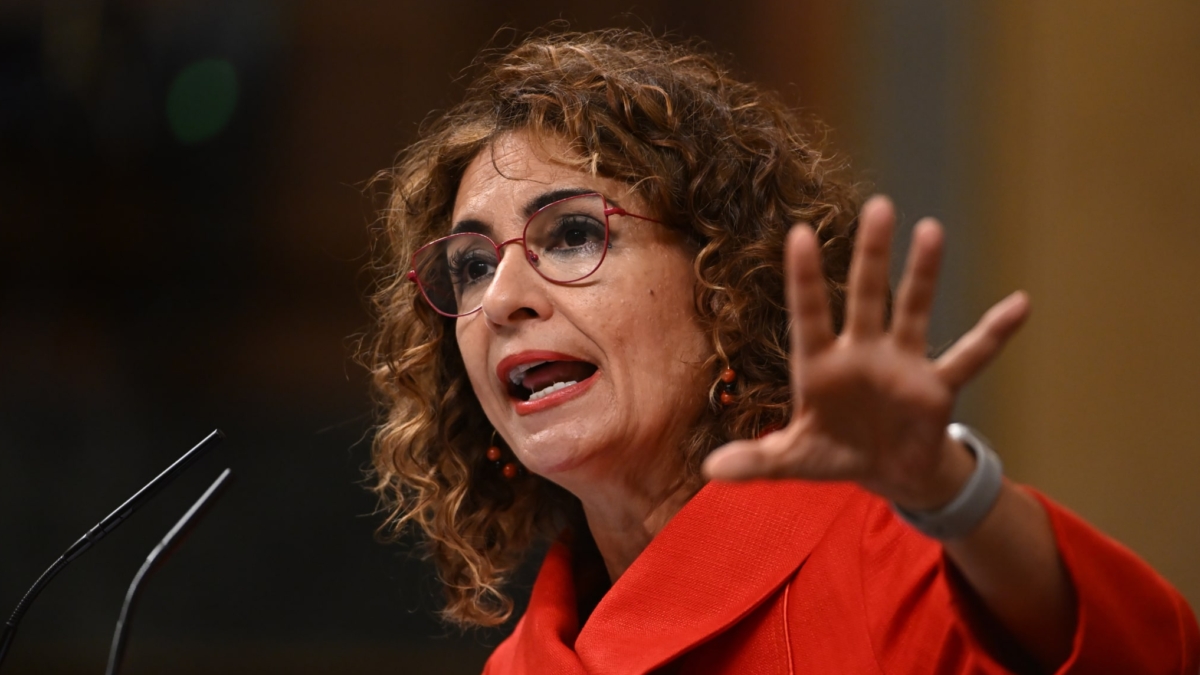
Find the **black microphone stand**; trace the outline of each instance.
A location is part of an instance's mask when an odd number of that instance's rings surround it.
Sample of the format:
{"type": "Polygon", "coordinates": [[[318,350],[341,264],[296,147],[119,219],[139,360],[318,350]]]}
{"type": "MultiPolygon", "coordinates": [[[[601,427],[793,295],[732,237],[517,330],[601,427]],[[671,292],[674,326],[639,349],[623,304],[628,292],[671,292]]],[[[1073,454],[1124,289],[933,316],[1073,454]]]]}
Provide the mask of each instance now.
{"type": "Polygon", "coordinates": [[[117,622],[109,655],[106,675],[115,675],[122,664],[131,623],[130,618],[143,581],[154,571],[161,567],[208,511],[232,481],[232,472],[227,467],[204,493],[188,510],[155,547],[151,552],[131,582],[117,622]]]}
{"type": "Polygon", "coordinates": [[[73,544],[39,577],[22,598],[0,632],[0,667],[15,636],[20,621],[33,601],[50,581],[69,563],[81,555],[118,526],[177,476],[224,439],[224,434],[217,428],[114,511],[108,515],[73,544]]]}

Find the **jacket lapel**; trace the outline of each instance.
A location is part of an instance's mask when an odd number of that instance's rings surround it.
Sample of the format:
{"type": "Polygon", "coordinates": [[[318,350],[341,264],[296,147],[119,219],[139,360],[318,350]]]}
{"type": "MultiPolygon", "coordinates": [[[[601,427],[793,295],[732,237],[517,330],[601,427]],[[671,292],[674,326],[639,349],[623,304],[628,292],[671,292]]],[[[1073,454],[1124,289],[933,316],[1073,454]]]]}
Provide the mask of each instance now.
{"type": "Polygon", "coordinates": [[[585,671],[574,650],[574,645],[578,631],[578,619],[570,551],[562,541],[552,544],[541,566],[530,597],[529,607],[515,629],[513,636],[499,647],[489,662],[486,673],[534,673],[547,672],[582,675],[585,671]]]}
{"type": "Polygon", "coordinates": [[[803,563],[854,490],[852,484],[818,483],[795,481],[756,481],[737,484],[713,482],[705,486],[661,531],[603,598],[575,640],[574,649],[587,672],[597,675],[647,673],[733,625],[781,587],[803,563]]]}

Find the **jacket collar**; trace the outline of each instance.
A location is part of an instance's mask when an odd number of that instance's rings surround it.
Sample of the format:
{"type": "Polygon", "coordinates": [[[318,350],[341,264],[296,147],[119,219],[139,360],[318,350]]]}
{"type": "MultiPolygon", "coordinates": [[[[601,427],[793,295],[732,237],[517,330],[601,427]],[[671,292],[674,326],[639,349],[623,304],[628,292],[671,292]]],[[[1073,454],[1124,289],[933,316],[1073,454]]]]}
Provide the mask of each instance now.
{"type": "Polygon", "coordinates": [[[711,482],[699,491],[661,531],[606,594],[580,631],[568,547],[557,543],[548,554],[537,579],[525,617],[512,645],[526,663],[561,664],[561,672],[582,671],[598,675],[649,672],[733,625],[767,599],[791,577],[815,547],[855,488],[849,484],[790,481],[758,481],[736,484],[711,482]]]}

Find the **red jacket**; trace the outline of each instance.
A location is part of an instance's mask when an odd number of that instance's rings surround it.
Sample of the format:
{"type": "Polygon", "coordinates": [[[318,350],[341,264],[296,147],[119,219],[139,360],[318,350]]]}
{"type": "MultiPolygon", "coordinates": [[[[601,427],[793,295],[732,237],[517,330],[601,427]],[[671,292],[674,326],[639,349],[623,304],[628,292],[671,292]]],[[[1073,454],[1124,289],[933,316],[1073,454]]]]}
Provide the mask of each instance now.
{"type": "MultiPolygon", "coordinates": [[[[842,673],[917,674],[1008,672],[990,657],[967,624],[969,611],[950,576],[939,545],[896,519],[884,501],[852,485],[783,481],[707,485],[674,517],[610,589],[580,630],[568,547],[555,543],[542,565],[525,615],[488,661],[484,675],[528,673],[629,675],[650,672],[766,674],[842,673]]],[[[1059,673],[1162,673],[1197,675],[1200,663],[1200,636],[1195,619],[1182,597],[1136,556],[1061,507],[1042,499],[1049,511],[1061,555],[1077,591],[1078,617],[1073,653],[1059,673]]]]}

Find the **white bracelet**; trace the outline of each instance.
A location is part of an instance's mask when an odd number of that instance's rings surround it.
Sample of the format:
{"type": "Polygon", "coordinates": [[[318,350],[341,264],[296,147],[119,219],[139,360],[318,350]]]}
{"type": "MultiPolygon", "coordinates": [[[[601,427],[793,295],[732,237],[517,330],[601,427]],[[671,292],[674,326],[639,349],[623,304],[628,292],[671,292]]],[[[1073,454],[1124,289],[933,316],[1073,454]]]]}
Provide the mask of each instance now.
{"type": "Polygon", "coordinates": [[[955,423],[948,426],[947,431],[952,438],[967,447],[975,456],[976,466],[968,481],[956,496],[944,507],[935,511],[909,511],[892,502],[892,509],[900,518],[924,534],[939,540],[946,540],[964,537],[975,529],[991,510],[998,498],[1002,484],[1002,465],[999,458],[989,445],[976,431],[965,425],[955,423]]]}

